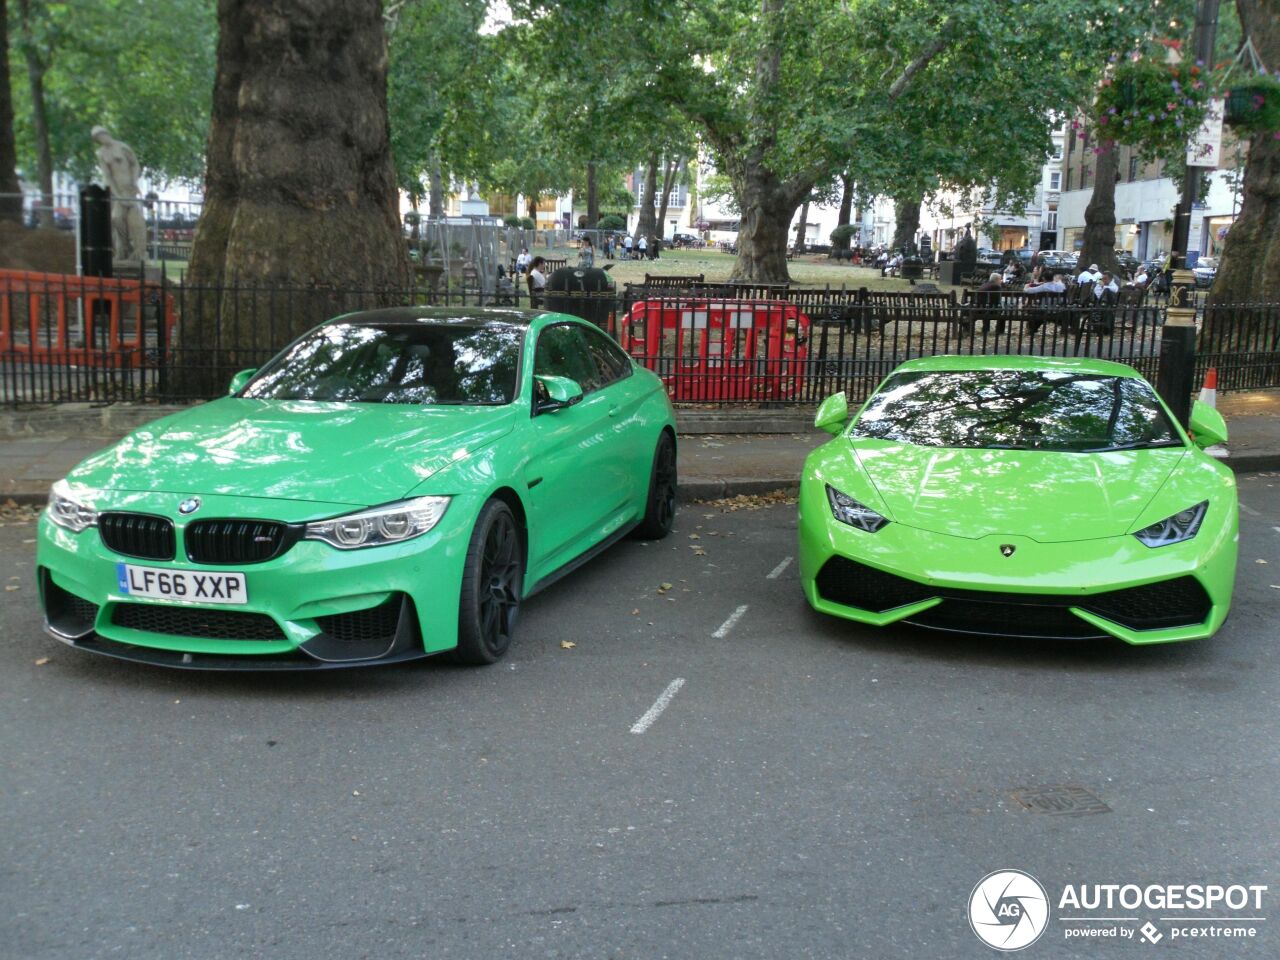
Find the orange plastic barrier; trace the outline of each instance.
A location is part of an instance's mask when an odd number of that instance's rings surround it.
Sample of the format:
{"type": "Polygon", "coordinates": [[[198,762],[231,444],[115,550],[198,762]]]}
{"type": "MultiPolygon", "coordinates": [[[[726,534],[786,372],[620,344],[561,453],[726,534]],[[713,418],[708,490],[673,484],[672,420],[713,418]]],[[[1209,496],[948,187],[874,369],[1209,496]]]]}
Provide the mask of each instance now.
{"type": "Polygon", "coordinates": [[[777,300],[693,299],[644,300],[633,304],[618,337],[622,346],[643,365],[659,374],[673,400],[695,402],[784,400],[800,393],[806,365],[809,319],[793,304],[777,300]]]}
{"type": "Polygon", "coordinates": [[[82,364],[107,365],[118,368],[142,366],[148,350],[154,352],[160,348],[157,311],[162,311],[165,348],[171,343],[176,318],[173,295],[163,293],[160,284],[134,280],[99,279],[28,271],[0,270],[0,351],[30,363],[82,364]]]}

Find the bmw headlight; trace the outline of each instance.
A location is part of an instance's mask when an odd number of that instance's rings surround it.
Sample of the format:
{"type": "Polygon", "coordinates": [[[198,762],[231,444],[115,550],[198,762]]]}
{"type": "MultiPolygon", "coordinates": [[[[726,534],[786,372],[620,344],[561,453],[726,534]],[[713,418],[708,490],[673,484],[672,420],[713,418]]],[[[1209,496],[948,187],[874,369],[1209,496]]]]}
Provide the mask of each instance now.
{"type": "Polygon", "coordinates": [[[424,534],[433,528],[443,516],[451,499],[445,496],[429,496],[402,501],[306,525],[304,539],[322,541],[340,549],[355,549],[400,543],[424,534]]]}
{"type": "Polygon", "coordinates": [[[47,509],[47,514],[52,522],[69,530],[78,533],[89,527],[95,526],[97,522],[97,512],[90,506],[74,498],[68,485],[65,480],[59,480],[51,487],[47,509]]]}
{"type": "Polygon", "coordinates": [[[825,489],[833,515],[837,520],[873,534],[891,521],[853,498],[839,491],[828,484],[825,489]]]}
{"type": "Polygon", "coordinates": [[[1134,536],[1147,546],[1153,548],[1182,542],[1191,539],[1197,534],[1207,510],[1208,504],[1207,500],[1185,509],[1161,521],[1136,532],[1134,536]]]}

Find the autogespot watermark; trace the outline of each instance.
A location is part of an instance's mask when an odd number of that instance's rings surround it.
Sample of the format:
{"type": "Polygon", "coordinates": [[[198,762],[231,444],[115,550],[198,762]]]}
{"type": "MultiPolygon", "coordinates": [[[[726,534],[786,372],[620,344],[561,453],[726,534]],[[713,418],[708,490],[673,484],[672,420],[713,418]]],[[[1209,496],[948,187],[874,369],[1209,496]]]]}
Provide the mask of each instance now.
{"type": "Polygon", "coordinates": [[[1070,941],[1093,940],[1128,940],[1155,946],[1163,941],[1255,939],[1265,921],[1264,900],[1269,888],[1264,884],[1221,884],[1217,883],[1147,884],[1129,883],[1067,884],[1052,899],[1044,886],[1028,873],[1015,869],[1003,869],[988,874],[975,886],[968,900],[968,915],[971,928],[981,941],[999,951],[1018,951],[1035,944],[1050,928],[1056,928],[1052,936],[1070,941]],[[1056,917],[1051,907],[1056,902],[1056,917]]]}

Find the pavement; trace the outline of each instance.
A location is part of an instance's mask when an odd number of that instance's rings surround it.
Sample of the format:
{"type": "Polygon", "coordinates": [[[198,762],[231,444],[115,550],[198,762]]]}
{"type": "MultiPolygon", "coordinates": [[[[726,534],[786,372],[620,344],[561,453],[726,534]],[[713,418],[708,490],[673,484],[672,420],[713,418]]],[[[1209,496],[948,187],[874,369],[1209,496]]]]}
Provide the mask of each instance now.
{"type": "MultiPolygon", "coordinates": [[[[805,456],[830,436],[812,428],[812,412],[776,410],[691,410],[678,412],[680,439],[678,463],[680,497],[687,502],[795,489],[805,456]]],[[[83,458],[112,443],[140,424],[182,408],[126,404],[98,407],[82,404],[53,406],[22,411],[0,411],[0,501],[10,499],[23,505],[44,503],[50,484],[63,476],[83,458]]],[[[1225,462],[1239,474],[1280,468],[1280,389],[1219,395],[1217,405],[1228,423],[1230,438],[1225,462]]]]}

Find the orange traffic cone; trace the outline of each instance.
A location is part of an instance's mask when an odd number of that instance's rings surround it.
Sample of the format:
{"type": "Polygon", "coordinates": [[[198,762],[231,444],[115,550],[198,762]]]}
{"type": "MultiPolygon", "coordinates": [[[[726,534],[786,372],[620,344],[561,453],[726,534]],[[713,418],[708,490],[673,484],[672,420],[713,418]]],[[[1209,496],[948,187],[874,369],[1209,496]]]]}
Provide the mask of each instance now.
{"type": "MultiPolygon", "coordinates": [[[[1203,385],[1198,397],[1198,400],[1216,409],[1217,377],[1216,368],[1208,368],[1203,385]]],[[[1230,456],[1228,449],[1224,445],[1218,444],[1206,448],[1205,453],[1220,459],[1230,456]]]]}
{"type": "Polygon", "coordinates": [[[1207,370],[1203,385],[1198,397],[1200,401],[1216,409],[1217,376],[1216,369],[1211,367],[1207,370]]]}

